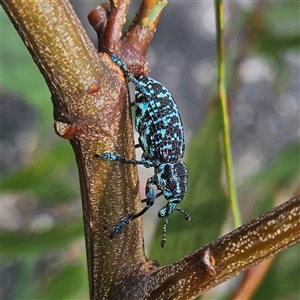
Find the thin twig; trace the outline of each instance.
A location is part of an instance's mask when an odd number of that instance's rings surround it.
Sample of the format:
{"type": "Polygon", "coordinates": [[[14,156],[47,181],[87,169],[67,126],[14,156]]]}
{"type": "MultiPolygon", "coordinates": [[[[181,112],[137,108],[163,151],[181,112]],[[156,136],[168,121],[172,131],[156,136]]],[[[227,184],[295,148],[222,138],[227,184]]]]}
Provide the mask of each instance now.
{"type": "Polygon", "coordinates": [[[230,129],[228,109],[228,105],[226,93],[225,62],[225,55],[224,32],[224,9],[223,5],[222,0],[215,0],[216,21],[217,31],[218,72],[218,82],[219,96],[221,103],[222,108],[223,122],[223,141],[225,156],[226,170],[229,193],[229,198],[234,221],[235,227],[241,226],[241,220],[239,211],[235,184],[234,179],[231,146],[230,129]]]}

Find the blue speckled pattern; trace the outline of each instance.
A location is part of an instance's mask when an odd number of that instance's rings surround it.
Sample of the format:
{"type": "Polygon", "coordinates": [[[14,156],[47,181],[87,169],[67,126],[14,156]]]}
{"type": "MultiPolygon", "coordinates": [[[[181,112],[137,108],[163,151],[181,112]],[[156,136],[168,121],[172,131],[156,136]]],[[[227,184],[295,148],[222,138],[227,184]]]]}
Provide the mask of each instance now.
{"type": "Polygon", "coordinates": [[[139,84],[135,92],[135,105],[136,111],[135,126],[140,135],[139,139],[139,143],[143,150],[143,159],[148,160],[157,160],[161,163],[166,162],[176,161],[182,158],[185,146],[183,128],[178,108],[169,91],[161,84],[157,81],[151,78],[143,76],[140,76],[138,80],[139,84]],[[142,89],[139,88],[141,85],[142,89]]]}
{"type": "Polygon", "coordinates": [[[118,161],[131,164],[140,164],[146,167],[154,167],[154,175],[148,179],[145,190],[147,198],[141,201],[147,204],[139,213],[126,216],[115,226],[109,236],[112,238],[116,234],[120,234],[130,220],[134,219],[144,214],[153,204],[155,199],[162,195],[168,200],[167,204],[159,211],[158,216],[165,219],[161,244],[163,248],[166,243],[166,230],[168,222],[168,216],[176,210],[182,213],[187,220],[191,220],[187,213],[177,206],[182,201],[187,189],[188,174],[186,165],[181,160],[184,153],[185,147],[183,127],[178,108],[172,96],[165,86],[150,77],[141,76],[137,79],[129,72],[126,65],[116,56],[108,52],[111,56],[112,61],[116,63],[123,71],[130,81],[136,85],[134,106],[136,111],[135,120],[135,125],[136,129],[139,134],[139,145],[135,146],[143,149],[142,160],[128,159],[118,154],[106,152],[100,155],[95,156],[107,161],[118,161]],[[161,192],[156,194],[152,186],[155,185],[161,192]]]}

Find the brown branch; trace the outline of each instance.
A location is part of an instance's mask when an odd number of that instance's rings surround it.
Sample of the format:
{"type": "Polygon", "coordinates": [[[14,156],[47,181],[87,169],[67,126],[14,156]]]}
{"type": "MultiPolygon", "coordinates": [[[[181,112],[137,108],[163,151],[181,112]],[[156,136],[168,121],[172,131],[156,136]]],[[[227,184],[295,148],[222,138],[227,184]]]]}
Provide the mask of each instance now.
{"type": "Polygon", "coordinates": [[[139,291],[134,291],[134,295],[139,299],[188,299],[193,298],[199,295],[245,270],[299,242],[300,240],[300,194],[268,212],[258,217],[246,224],[210,243],[195,252],[172,264],[156,270],[145,277],[139,291]]]}
{"type": "Polygon", "coordinates": [[[122,30],[124,25],[126,21],[126,17],[130,1],[131,0],[110,0],[111,8],[107,22],[107,23],[103,37],[103,49],[100,48],[99,51],[109,49],[111,52],[118,53],[121,46],[120,43],[122,35],[122,30]]]}
{"type": "Polygon", "coordinates": [[[128,9],[129,1],[115,1],[111,1],[111,9],[106,4],[99,7],[91,12],[88,17],[90,23],[95,30],[98,36],[99,51],[102,52],[108,49],[112,52],[116,53],[126,64],[131,73],[135,76],[142,75],[147,75],[149,71],[147,67],[146,58],[147,50],[155,32],[164,8],[167,4],[167,0],[161,1],[143,0],[139,10],[137,13],[135,18],[123,36],[122,31],[126,18],[126,14],[128,9]]]}
{"type": "Polygon", "coordinates": [[[147,262],[144,253],[142,238],[141,219],[135,220],[122,235],[112,240],[108,236],[113,225],[129,212],[137,212],[140,206],[139,201],[136,167],[104,162],[94,157],[96,153],[107,151],[122,153],[128,157],[134,157],[134,145],[132,127],[129,111],[128,89],[121,72],[106,55],[99,56],[86,34],[73,10],[72,6],[65,0],[24,1],[14,0],[5,0],[1,3],[34,59],[46,81],[50,90],[54,107],[55,130],[61,136],[70,140],[76,156],[80,176],[89,276],[91,299],[102,299],[112,294],[116,283],[121,281],[127,274],[135,271],[144,273],[152,266],[151,262],[147,262]],[[144,270],[138,270],[142,264],[144,270]]]}
{"type": "Polygon", "coordinates": [[[122,39],[122,43],[123,55],[124,59],[128,62],[131,72],[135,75],[147,75],[149,71],[147,67],[146,58],[147,51],[151,41],[153,37],[162,14],[163,9],[167,2],[168,1],[163,1],[143,0],[139,10],[137,13],[135,18],[126,32],[122,39]]]}

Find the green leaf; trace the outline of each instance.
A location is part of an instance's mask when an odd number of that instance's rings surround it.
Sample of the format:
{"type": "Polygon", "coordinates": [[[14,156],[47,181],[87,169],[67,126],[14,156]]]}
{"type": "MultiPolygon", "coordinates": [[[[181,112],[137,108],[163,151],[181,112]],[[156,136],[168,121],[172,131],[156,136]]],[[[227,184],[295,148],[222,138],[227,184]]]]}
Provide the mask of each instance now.
{"type": "Polygon", "coordinates": [[[9,267],[9,269],[11,268],[10,272],[7,273],[11,276],[13,273],[13,288],[5,291],[2,296],[5,296],[10,299],[16,299],[20,300],[24,299],[32,299],[32,295],[34,295],[36,290],[38,287],[37,281],[33,279],[35,272],[35,260],[14,260],[9,267]]]}
{"type": "Polygon", "coordinates": [[[290,180],[294,177],[300,174],[300,143],[297,141],[287,146],[278,154],[274,164],[272,166],[257,173],[254,178],[264,189],[266,188],[269,190],[277,190],[287,185],[290,180]]]}
{"type": "Polygon", "coordinates": [[[83,237],[84,236],[83,227],[83,223],[82,219],[74,219],[76,220],[71,220],[64,224],[57,225],[48,231],[43,233],[31,233],[27,234],[19,232],[1,232],[2,252],[2,259],[9,260],[17,258],[25,258],[30,259],[35,258],[40,256],[42,252],[49,251],[60,248],[64,247],[73,241],[83,237]]]}
{"type": "Polygon", "coordinates": [[[74,154],[69,144],[64,141],[55,146],[47,152],[42,152],[42,156],[35,159],[29,166],[25,167],[3,179],[1,187],[2,192],[11,190],[16,191],[24,191],[29,190],[35,193],[45,203],[64,203],[74,198],[74,196],[79,195],[78,175],[75,169],[74,154]]]}
{"type": "Polygon", "coordinates": [[[88,299],[88,275],[86,266],[82,264],[83,265],[69,265],[65,266],[60,274],[55,278],[51,280],[43,287],[43,291],[41,293],[36,299],[59,299],[63,300],[68,299],[72,300],[75,299],[88,299]],[[82,294],[82,297],[78,296],[82,294]]]}
{"type": "Polygon", "coordinates": [[[292,196],[296,187],[299,182],[300,170],[300,143],[296,141],[285,147],[277,156],[273,165],[260,171],[246,180],[244,184],[244,189],[242,186],[243,194],[248,198],[244,201],[255,201],[257,198],[257,205],[255,205],[255,214],[258,215],[267,211],[276,205],[274,201],[279,191],[288,187],[291,186],[290,196],[292,196]]]}

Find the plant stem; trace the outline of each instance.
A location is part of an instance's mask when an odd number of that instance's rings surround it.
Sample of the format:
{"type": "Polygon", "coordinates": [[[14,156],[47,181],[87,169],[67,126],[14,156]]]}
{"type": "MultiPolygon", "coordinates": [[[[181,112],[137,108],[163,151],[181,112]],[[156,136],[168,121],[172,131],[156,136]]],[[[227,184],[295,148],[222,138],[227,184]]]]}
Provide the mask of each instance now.
{"type": "Polygon", "coordinates": [[[225,62],[224,35],[223,31],[224,25],[224,9],[222,0],[215,0],[216,19],[217,37],[218,68],[218,84],[219,96],[221,103],[222,108],[223,134],[223,144],[225,153],[225,157],[226,171],[229,193],[229,199],[233,217],[235,227],[239,227],[241,225],[241,221],[238,206],[237,197],[234,179],[231,148],[230,139],[230,128],[228,110],[228,106],[226,93],[225,74],[225,62]]]}

